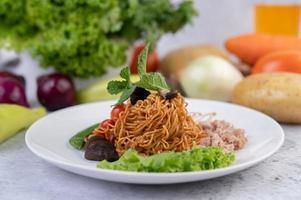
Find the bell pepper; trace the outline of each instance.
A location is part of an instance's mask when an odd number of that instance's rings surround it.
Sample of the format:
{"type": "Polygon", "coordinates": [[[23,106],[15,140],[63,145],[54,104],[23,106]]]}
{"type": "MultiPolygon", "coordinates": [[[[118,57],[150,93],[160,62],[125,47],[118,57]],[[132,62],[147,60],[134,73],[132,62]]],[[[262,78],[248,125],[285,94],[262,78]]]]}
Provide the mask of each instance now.
{"type": "Polygon", "coordinates": [[[43,108],[30,109],[25,107],[13,104],[0,104],[0,143],[4,141],[10,137],[14,135],[20,131],[28,127],[34,122],[46,114],[46,110],[43,108]]]}

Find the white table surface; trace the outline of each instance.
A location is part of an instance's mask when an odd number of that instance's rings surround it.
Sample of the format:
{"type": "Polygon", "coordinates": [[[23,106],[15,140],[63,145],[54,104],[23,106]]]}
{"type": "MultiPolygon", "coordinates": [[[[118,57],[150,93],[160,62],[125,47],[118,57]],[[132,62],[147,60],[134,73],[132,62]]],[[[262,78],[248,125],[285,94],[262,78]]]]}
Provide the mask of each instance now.
{"type": "Polygon", "coordinates": [[[260,164],[247,170],[228,176],[206,181],[182,184],[154,186],[122,184],[96,180],[73,174],[62,170],[45,162],[29,151],[25,144],[23,132],[0,145],[0,200],[6,200],[79,200],[111,200],[118,199],[122,200],[129,199],[133,200],[148,199],[162,199],[166,200],[170,199],[174,200],[181,199],[221,199],[225,200],[232,199],[271,199],[275,200],[286,199],[301,199],[301,126],[291,126],[283,125],[286,137],[283,147],[278,152],[268,159],[260,164]]]}

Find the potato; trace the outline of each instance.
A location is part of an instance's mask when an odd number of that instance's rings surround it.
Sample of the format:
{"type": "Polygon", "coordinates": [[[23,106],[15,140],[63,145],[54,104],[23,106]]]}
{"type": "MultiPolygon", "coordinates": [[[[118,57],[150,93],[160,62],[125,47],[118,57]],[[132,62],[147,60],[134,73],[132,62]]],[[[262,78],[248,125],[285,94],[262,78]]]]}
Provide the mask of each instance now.
{"type": "Polygon", "coordinates": [[[233,97],[233,102],[239,104],[252,108],[267,114],[276,120],[280,122],[289,123],[301,123],[301,75],[292,73],[266,73],[262,74],[254,75],[248,77],[237,85],[234,90],[233,97]]]}
{"type": "Polygon", "coordinates": [[[225,52],[217,48],[210,45],[198,45],[200,46],[195,46],[182,48],[175,50],[169,53],[161,60],[160,65],[160,71],[167,77],[174,76],[178,77],[180,71],[187,66],[191,61],[203,56],[212,55],[218,56],[223,58],[227,60],[229,60],[229,59],[225,52]]]}

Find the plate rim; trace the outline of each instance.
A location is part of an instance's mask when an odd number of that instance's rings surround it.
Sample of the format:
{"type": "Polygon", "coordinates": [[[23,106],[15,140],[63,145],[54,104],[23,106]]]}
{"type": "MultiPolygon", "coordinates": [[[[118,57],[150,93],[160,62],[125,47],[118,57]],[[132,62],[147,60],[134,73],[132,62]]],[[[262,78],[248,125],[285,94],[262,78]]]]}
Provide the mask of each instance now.
{"type": "MultiPolygon", "coordinates": [[[[51,115],[56,115],[57,113],[64,112],[81,107],[90,106],[94,105],[99,104],[114,102],[114,100],[110,100],[97,102],[87,103],[73,106],[66,108],[50,113],[38,120],[28,128],[25,134],[25,142],[27,147],[38,157],[67,171],[79,174],[65,168],[73,168],[77,170],[86,170],[97,173],[101,172],[106,173],[117,175],[134,176],[144,177],[150,175],[154,177],[167,177],[171,176],[174,177],[186,175],[196,175],[205,174],[211,172],[219,175],[211,177],[214,178],[234,173],[250,167],[255,165],[268,158],[278,151],[284,142],[285,136],[283,129],[279,123],[269,116],[263,113],[253,109],[240,105],[227,102],[223,102],[219,101],[202,99],[190,98],[185,98],[185,100],[192,101],[197,101],[202,102],[224,104],[230,106],[238,107],[244,109],[254,112],[265,117],[269,120],[275,125],[276,125],[280,132],[279,132],[281,137],[279,141],[271,151],[264,155],[247,162],[235,165],[231,165],[227,167],[216,169],[196,171],[184,172],[172,172],[174,173],[166,172],[136,172],[116,170],[97,168],[95,165],[95,168],[91,168],[91,166],[87,166],[79,164],[69,163],[69,162],[57,159],[47,156],[35,149],[34,144],[32,146],[30,139],[30,134],[35,127],[43,120],[51,115]],[[226,170],[231,172],[224,174],[220,172],[224,172],[226,170]]],[[[180,181],[174,183],[187,182],[191,181],[182,181],[178,180],[180,181]]],[[[90,176],[89,177],[98,179],[100,178],[90,176]]],[[[129,181],[118,181],[121,182],[125,182],[130,183],[129,181]]],[[[106,180],[113,181],[108,179],[102,179],[106,180]]],[[[137,182],[133,181],[132,184],[137,182]]],[[[205,179],[211,179],[210,177],[205,179]]],[[[150,184],[156,184],[155,182],[150,184]]],[[[85,176],[86,175],[80,174],[81,175],[85,176]]]]}

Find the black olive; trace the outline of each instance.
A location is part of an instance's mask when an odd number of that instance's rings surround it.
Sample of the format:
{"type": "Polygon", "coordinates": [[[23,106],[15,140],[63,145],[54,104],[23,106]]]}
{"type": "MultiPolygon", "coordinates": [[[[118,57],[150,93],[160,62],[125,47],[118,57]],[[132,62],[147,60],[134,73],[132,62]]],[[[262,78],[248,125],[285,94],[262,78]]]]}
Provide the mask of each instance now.
{"type": "Polygon", "coordinates": [[[119,159],[118,153],[116,151],[114,147],[109,141],[102,137],[98,136],[93,136],[95,137],[90,138],[86,144],[85,147],[85,155],[84,155],[87,160],[93,160],[97,161],[106,160],[110,162],[115,161],[119,159]]]}
{"type": "Polygon", "coordinates": [[[139,100],[143,100],[147,98],[151,93],[143,88],[140,87],[136,87],[133,93],[131,94],[130,99],[132,105],[137,104],[135,103],[139,100]]]}
{"type": "Polygon", "coordinates": [[[177,91],[170,91],[164,90],[160,90],[159,92],[161,96],[165,99],[170,100],[176,97],[177,97],[178,93],[177,91]]]}
{"type": "Polygon", "coordinates": [[[177,97],[178,93],[175,91],[171,91],[169,92],[165,95],[165,99],[169,100],[174,98],[177,97]]]}

